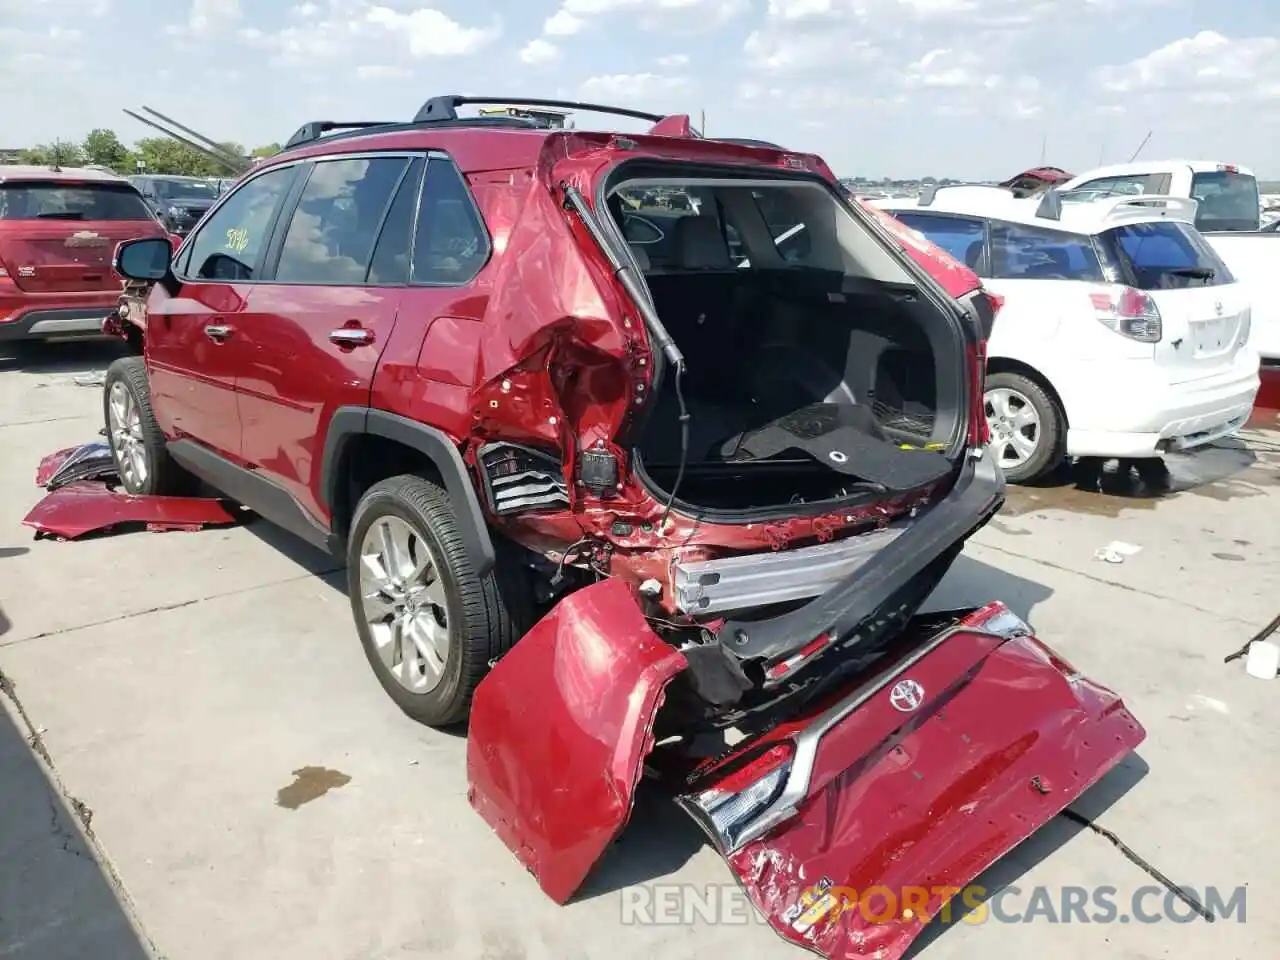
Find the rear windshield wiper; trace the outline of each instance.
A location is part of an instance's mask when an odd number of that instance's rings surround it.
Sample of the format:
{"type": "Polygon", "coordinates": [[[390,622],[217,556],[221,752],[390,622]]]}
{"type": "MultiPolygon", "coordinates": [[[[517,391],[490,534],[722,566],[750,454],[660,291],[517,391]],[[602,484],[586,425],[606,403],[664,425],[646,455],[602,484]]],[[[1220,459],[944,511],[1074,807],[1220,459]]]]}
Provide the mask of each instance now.
{"type": "Polygon", "coordinates": [[[1167,272],[1172,275],[1204,280],[1212,280],[1216,276],[1216,272],[1213,268],[1205,267],[1188,267],[1171,269],[1167,272]]]}
{"type": "Polygon", "coordinates": [[[50,219],[83,220],[84,216],[83,212],[77,211],[60,212],[42,213],[37,215],[37,219],[50,219]]]}

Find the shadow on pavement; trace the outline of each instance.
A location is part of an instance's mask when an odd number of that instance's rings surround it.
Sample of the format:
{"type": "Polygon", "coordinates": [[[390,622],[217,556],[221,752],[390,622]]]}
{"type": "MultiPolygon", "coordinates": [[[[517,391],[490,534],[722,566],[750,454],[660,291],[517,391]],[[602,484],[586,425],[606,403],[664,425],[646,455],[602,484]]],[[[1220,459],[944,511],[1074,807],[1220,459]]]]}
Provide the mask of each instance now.
{"type": "Polygon", "coordinates": [[[131,352],[123,341],[111,339],[53,342],[9,343],[0,345],[0,371],[23,371],[29,373],[59,374],[103,370],[114,360],[131,352]]]}
{"type": "MultiPolygon", "coordinates": [[[[937,917],[929,923],[904,956],[906,960],[914,960],[951,927],[965,924],[982,906],[1004,891],[1017,895],[1004,911],[1005,915],[1026,912],[1032,896],[1032,889],[1018,884],[1022,878],[1087,827],[1059,815],[981,874],[972,885],[981,894],[964,901],[959,894],[952,902],[952,910],[937,917]]],[[[1148,764],[1135,752],[1130,755],[1082,796],[1069,805],[1069,809],[1089,820],[1096,820],[1143,779],[1149,771],[1148,764]]],[[[1115,862],[1127,875],[1140,876],[1136,868],[1120,858],[1115,862]]],[[[1050,890],[1054,911],[1062,912],[1060,891],[1050,890]]],[[[1121,882],[1111,884],[1121,891],[1125,889],[1121,882]]],[[[1096,838],[1098,843],[1107,844],[1107,840],[1096,838]]]]}
{"type": "Polygon", "coordinates": [[[148,960],[151,956],[134,929],[111,884],[82,835],[76,817],[59,796],[5,704],[0,706],[0,889],[0,956],[8,960],[82,960],[93,956],[115,960],[148,960]]]}

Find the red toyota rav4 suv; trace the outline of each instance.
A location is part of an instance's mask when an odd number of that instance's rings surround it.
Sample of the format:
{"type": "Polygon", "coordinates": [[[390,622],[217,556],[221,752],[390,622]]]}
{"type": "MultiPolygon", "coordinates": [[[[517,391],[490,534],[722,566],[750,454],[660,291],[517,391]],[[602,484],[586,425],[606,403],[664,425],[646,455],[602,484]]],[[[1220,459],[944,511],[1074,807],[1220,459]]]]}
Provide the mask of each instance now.
{"type": "Polygon", "coordinates": [[[111,256],[120,240],[167,236],[163,227],[150,213],[138,191],[123,178],[89,169],[0,166],[0,341],[101,335],[103,321],[115,309],[121,290],[121,280],[111,268],[111,256]]]}
{"type": "MultiPolygon", "coordinates": [[[[687,807],[729,855],[749,849],[830,786],[832,755],[815,762],[814,745],[841,741],[841,764],[875,756],[884,737],[921,737],[968,760],[933,780],[898,784],[929,824],[896,871],[927,862],[938,883],[982,867],[1113,764],[1141,735],[1113,694],[1086,683],[1029,637],[1027,627],[1001,607],[913,618],[966,541],[1003,503],[1001,471],[983,452],[982,345],[995,305],[965,268],[847,199],[821,159],[763,144],[702,139],[683,118],[596,107],[654,123],[645,135],[553,130],[519,118],[459,118],[461,103],[507,102],[448,97],[429,100],[412,123],[308,126],[220,200],[174,255],[163,240],[122,243],[115,264],[126,278],[155,282],[141,317],[145,355],[118,360],[107,373],[104,408],[121,478],[132,493],[172,494],[197,477],[301,537],[346,557],[354,623],[378,680],[407,714],[439,726],[470,718],[471,801],[558,900],[568,897],[625,819],[648,746],[659,740],[687,807]],[[969,827],[957,820],[928,841],[936,789],[955,810],[973,790],[1000,799],[969,827]],[[1048,801],[1003,782],[1066,767],[1075,775],[1048,801]],[[738,738],[725,757],[698,752],[730,731],[738,738]],[[926,720],[946,698],[948,724],[926,720]]],[[[785,936],[798,937],[775,876],[747,878],[785,936]]],[[[897,925],[869,934],[846,916],[833,936],[904,946],[914,934],[897,925]]],[[[850,819],[850,843],[870,847],[875,838],[850,819]]],[[[805,874],[804,856],[776,856],[805,874]]],[[[862,790],[847,772],[838,789],[862,790]]]]}

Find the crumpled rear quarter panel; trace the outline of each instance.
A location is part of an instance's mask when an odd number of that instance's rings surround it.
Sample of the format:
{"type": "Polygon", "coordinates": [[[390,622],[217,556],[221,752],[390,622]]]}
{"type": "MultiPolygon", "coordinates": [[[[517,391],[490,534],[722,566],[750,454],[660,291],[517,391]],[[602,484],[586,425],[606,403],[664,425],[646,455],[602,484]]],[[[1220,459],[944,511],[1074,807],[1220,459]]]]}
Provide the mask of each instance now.
{"type": "Polygon", "coordinates": [[[556,902],[566,902],[629,819],[644,759],[652,747],[652,726],[667,683],[687,665],[684,656],[652,633],[629,586],[617,579],[609,579],[571,593],[526,634],[477,686],[467,738],[468,800],[556,902]]]}

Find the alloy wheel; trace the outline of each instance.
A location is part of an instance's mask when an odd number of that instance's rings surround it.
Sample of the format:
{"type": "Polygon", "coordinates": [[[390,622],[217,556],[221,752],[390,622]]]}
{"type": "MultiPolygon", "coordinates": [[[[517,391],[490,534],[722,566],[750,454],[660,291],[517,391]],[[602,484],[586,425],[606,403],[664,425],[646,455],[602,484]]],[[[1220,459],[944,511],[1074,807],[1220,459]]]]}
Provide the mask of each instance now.
{"type": "Polygon", "coordinates": [[[367,531],[361,543],[359,581],[364,614],[374,644],[383,665],[402,687],[415,694],[427,693],[440,684],[449,653],[450,641],[446,594],[439,564],[425,537],[399,516],[389,515],[378,518],[367,531]]]}
{"type": "Polygon", "coordinates": [[[132,492],[137,492],[144,487],[150,475],[149,466],[138,404],[125,383],[119,380],[112,383],[108,398],[108,429],[111,446],[116,456],[121,476],[126,488],[132,492]]]}
{"type": "Polygon", "coordinates": [[[990,434],[990,447],[1001,467],[1015,467],[1024,464],[1034,456],[1039,445],[1041,434],[1040,416],[1030,399],[1017,390],[1005,387],[990,389],[985,394],[984,401],[985,413],[990,434]]]}

